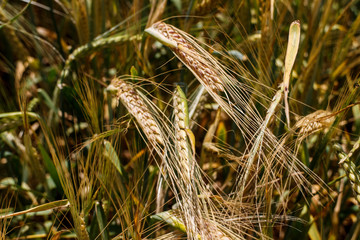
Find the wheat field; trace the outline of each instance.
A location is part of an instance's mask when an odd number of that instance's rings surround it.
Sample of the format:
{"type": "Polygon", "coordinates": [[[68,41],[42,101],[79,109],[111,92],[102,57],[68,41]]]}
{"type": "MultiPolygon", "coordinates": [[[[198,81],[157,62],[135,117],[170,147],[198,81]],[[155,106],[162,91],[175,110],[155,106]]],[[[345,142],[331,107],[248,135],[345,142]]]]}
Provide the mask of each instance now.
{"type": "Polygon", "coordinates": [[[0,239],[90,239],[142,239],[146,240],[175,239],[213,240],[254,239],[360,239],[360,150],[360,6],[358,0],[301,1],[251,0],[54,0],[3,0],[0,6],[0,239]]]}

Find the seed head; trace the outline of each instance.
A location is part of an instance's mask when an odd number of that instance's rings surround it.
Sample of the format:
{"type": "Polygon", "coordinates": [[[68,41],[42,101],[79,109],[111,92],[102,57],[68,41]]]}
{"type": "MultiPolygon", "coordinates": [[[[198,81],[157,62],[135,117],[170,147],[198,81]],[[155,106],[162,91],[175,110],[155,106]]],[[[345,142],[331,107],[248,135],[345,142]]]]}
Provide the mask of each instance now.
{"type": "Polygon", "coordinates": [[[195,74],[197,78],[214,91],[224,91],[223,83],[222,82],[218,75],[209,64],[209,63],[193,46],[184,36],[179,30],[172,26],[168,24],[161,22],[158,22],[145,31],[169,47],[184,64],[195,74]]]}
{"type": "Polygon", "coordinates": [[[116,94],[117,99],[121,101],[127,109],[135,118],[149,140],[154,144],[158,143],[164,145],[163,139],[161,135],[161,132],[153,116],[150,112],[143,99],[139,95],[135,89],[129,84],[122,80],[118,78],[114,78],[111,83],[108,87],[107,90],[116,94]]]}

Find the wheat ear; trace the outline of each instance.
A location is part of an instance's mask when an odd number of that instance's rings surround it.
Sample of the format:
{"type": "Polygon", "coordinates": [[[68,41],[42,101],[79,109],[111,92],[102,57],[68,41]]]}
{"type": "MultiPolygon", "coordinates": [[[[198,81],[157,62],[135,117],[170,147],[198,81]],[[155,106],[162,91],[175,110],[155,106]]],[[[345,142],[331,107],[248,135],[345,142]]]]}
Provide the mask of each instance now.
{"type": "Polygon", "coordinates": [[[185,39],[175,28],[170,25],[166,24],[162,22],[158,22],[153,25],[149,28],[144,31],[157,39],[167,46],[171,48],[178,57],[185,65],[190,66],[190,69],[196,77],[197,75],[199,80],[200,79],[214,91],[224,91],[223,83],[216,73],[214,71],[208,64],[208,61],[203,58],[185,39]]]}
{"type": "MultiPolygon", "coordinates": [[[[124,35],[117,35],[98,39],[91,42],[83,45],[75,49],[68,57],[65,62],[64,67],[60,74],[60,77],[57,82],[53,95],[53,103],[57,103],[58,98],[60,89],[62,88],[62,84],[64,80],[68,78],[71,72],[71,69],[73,62],[84,56],[88,54],[96,51],[103,48],[123,43],[129,41],[137,40],[138,42],[142,37],[141,35],[137,35],[131,36],[126,34],[124,35]]],[[[52,117],[54,113],[52,109],[49,115],[50,116],[49,121],[50,122],[52,121],[52,117]]]]}
{"type": "Polygon", "coordinates": [[[181,209],[183,214],[182,218],[176,218],[178,223],[180,222],[187,234],[188,239],[220,239],[225,240],[229,239],[223,231],[216,220],[209,216],[207,212],[211,211],[214,215],[217,210],[207,198],[201,199],[198,197],[203,194],[206,194],[205,185],[201,177],[199,165],[196,162],[194,152],[195,154],[195,138],[192,132],[189,128],[189,111],[185,93],[182,90],[180,86],[177,86],[174,95],[174,111],[175,119],[174,123],[175,131],[176,146],[179,158],[179,173],[181,177],[178,182],[179,185],[184,185],[180,187],[180,192],[182,199],[182,205],[181,209]]]}
{"type": "Polygon", "coordinates": [[[360,138],[359,138],[353,147],[349,154],[344,153],[340,145],[335,143],[334,147],[337,152],[338,152],[338,156],[340,159],[339,164],[341,164],[350,180],[354,194],[359,205],[360,203],[360,173],[353,161],[352,162],[350,158],[353,154],[360,146],[360,138]]]}
{"type": "Polygon", "coordinates": [[[329,127],[335,119],[335,115],[330,112],[325,110],[318,110],[302,118],[294,124],[294,129],[299,129],[298,133],[301,135],[301,138],[304,138],[315,132],[327,127],[329,127]]]}
{"type": "MultiPolygon", "coordinates": [[[[173,98],[175,120],[174,123],[175,130],[176,148],[178,153],[180,164],[179,168],[183,186],[181,188],[181,192],[183,203],[182,209],[184,214],[184,219],[186,223],[186,230],[189,239],[197,239],[198,232],[203,230],[197,222],[196,219],[201,218],[201,214],[200,207],[197,196],[196,184],[193,184],[193,181],[196,181],[194,174],[195,166],[195,157],[188,141],[188,135],[190,136],[189,140],[194,139],[189,128],[189,111],[185,93],[182,90],[180,86],[177,86],[174,95],[174,100],[173,98]]],[[[192,141],[192,147],[194,141],[192,141]]]]}
{"type": "Polygon", "coordinates": [[[174,122],[176,134],[176,140],[177,148],[179,155],[181,163],[181,167],[182,167],[185,173],[186,181],[189,185],[191,178],[191,168],[189,162],[190,158],[189,157],[189,152],[191,155],[191,150],[189,149],[187,137],[187,131],[189,127],[189,118],[188,107],[185,95],[180,86],[177,86],[174,96],[174,110],[175,120],[174,122]]]}
{"type": "Polygon", "coordinates": [[[122,35],[118,35],[112,36],[105,38],[101,38],[88,43],[81,46],[75,49],[68,57],[66,61],[63,69],[61,72],[60,76],[60,80],[62,81],[68,77],[71,70],[71,66],[74,61],[84,56],[103,48],[112,46],[120,44],[126,42],[135,40],[137,41],[141,40],[142,36],[140,35],[135,35],[131,36],[126,34],[122,35]]]}
{"type": "Polygon", "coordinates": [[[152,115],[149,110],[147,106],[136,90],[130,84],[119,78],[114,78],[111,82],[107,89],[107,90],[115,93],[118,100],[120,100],[127,109],[136,120],[139,125],[144,132],[146,136],[153,145],[159,144],[164,145],[164,142],[161,133],[160,129],[157,123],[152,115]]]}

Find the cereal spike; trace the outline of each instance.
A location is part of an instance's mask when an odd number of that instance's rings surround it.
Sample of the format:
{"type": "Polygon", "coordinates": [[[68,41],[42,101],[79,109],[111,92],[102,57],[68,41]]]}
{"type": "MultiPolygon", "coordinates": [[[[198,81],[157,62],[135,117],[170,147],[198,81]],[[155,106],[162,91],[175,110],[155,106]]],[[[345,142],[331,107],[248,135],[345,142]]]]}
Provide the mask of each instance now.
{"type": "Polygon", "coordinates": [[[331,112],[323,110],[318,110],[304,117],[295,123],[294,127],[295,129],[299,129],[299,136],[300,134],[302,138],[304,138],[315,132],[327,127],[329,127],[335,119],[334,115],[331,112]]]}
{"type": "Polygon", "coordinates": [[[348,153],[350,154],[345,154],[342,150],[341,146],[339,144],[335,144],[334,147],[337,152],[338,152],[338,156],[340,159],[339,164],[341,164],[345,171],[351,183],[354,194],[358,203],[360,204],[360,173],[353,161],[350,160],[350,158],[355,151],[359,148],[360,138],[354,145],[352,150],[348,153]]]}
{"type": "Polygon", "coordinates": [[[182,110],[184,114],[184,119],[183,119],[185,126],[185,128],[188,128],[189,126],[189,115],[188,106],[185,94],[182,90],[180,86],[177,86],[175,97],[176,100],[174,101],[178,102],[179,106],[177,107],[182,110]]]}
{"type": "Polygon", "coordinates": [[[155,38],[170,48],[176,55],[197,77],[203,84],[207,85],[214,91],[224,91],[223,83],[216,73],[214,71],[207,63],[207,62],[185,38],[181,34],[179,30],[172,26],[161,22],[157,22],[151,27],[145,30],[148,34],[155,38]]]}
{"type": "Polygon", "coordinates": [[[160,143],[158,144],[164,145],[164,142],[161,133],[160,129],[157,124],[153,116],[150,112],[148,108],[143,100],[132,86],[119,78],[114,78],[111,83],[108,87],[107,90],[116,94],[117,99],[121,101],[127,109],[135,118],[147,137],[151,142],[153,144],[160,143]]]}
{"type": "Polygon", "coordinates": [[[177,151],[178,149],[181,165],[181,167],[185,170],[184,172],[188,179],[186,179],[187,183],[190,183],[191,170],[189,159],[189,154],[191,154],[191,150],[190,150],[187,138],[187,130],[189,126],[188,107],[185,95],[180,86],[177,86],[174,96],[174,109],[175,119],[174,123],[175,127],[177,144],[177,151]]]}

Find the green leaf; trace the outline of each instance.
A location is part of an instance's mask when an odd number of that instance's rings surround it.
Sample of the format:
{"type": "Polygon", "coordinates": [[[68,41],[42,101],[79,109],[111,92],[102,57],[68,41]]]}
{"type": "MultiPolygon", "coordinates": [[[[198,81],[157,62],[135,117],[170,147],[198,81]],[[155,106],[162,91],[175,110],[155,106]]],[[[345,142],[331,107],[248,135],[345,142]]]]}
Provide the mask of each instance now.
{"type": "Polygon", "coordinates": [[[181,11],[182,13],[182,1],[180,0],[171,0],[171,1],[180,13],[181,11]]]}
{"type": "Polygon", "coordinates": [[[219,121],[218,127],[216,133],[217,141],[220,145],[224,146],[226,144],[227,140],[227,133],[225,124],[222,120],[220,123],[219,121]]]}
{"type": "MultiPolygon", "coordinates": [[[[24,113],[22,112],[10,112],[6,113],[1,113],[0,116],[0,133],[12,129],[16,128],[23,125],[23,119],[24,113]]],[[[34,120],[40,119],[39,115],[35,113],[31,112],[26,112],[27,117],[29,122],[36,121],[34,120]]]]}
{"type": "Polygon", "coordinates": [[[315,221],[314,222],[314,218],[310,215],[310,221],[312,222],[310,228],[308,232],[308,234],[311,240],[321,240],[321,236],[319,232],[315,221]]]}
{"type": "Polygon", "coordinates": [[[38,94],[41,96],[44,101],[44,102],[50,109],[56,113],[57,112],[57,108],[49,96],[44,90],[40,88],[40,89],[37,90],[38,94]]]}
{"type": "Polygon", "coordinates": [[[50,210],[61,207],[66,206],[70,203],[69,202],[66,198],[65,200],[61,200],[43,204],[23,211],[13,213],[0,216],[0,219],[3,219],[21,215],[29,213],[45,211],[50,210]]]}
{"type": "Polygon", "coordinates": [[[105,213],[100,202],[96,202],[95,207],[97,221],[99,229],[101,233],[101,236],[103,240],[108,240],[109,238],[109,233],[107,227],[107,223],[105,213]]]}
{"type": "Polygon", "coordinates": [[[57,187],[57,189],[61,190],[61,193],[63,193],[63,191],[56,168],[52,161],[52,160],[46,151],[44,147],[40,144],[38,146],[40,153],[44,162],[45,167],[46,169],[49,173],[52,179],[56,185],[57,187]]]}
{"type": "Polygon", "coordinates": [[[121,165],[120,160],[115,150],[110,142],[106,140],[104,140],[105,152],[104,154],[107,159],[111,162],[119,173],[121,177],[126,178],[127,180],[127,175],[125,171],[123,166],[121,165]]]}
{"type": "Polygon", "coordinates": [[[135,77],[138,76],[138,71],[137,70],[133,65],[130,70],[131,76],[135,77]]]}
{"type": "Polygon", "coordinates": [[[176,228],[177,229],[181,230],[182,232],[186,232],[186,227],[182,220],[177,216],[176,215],[174,211],[170,210],[171,211],[167,211],[159,213],[155,215],[153,215],[149,218],[156,220],[165,222],[169,225],[176,228]]]}

